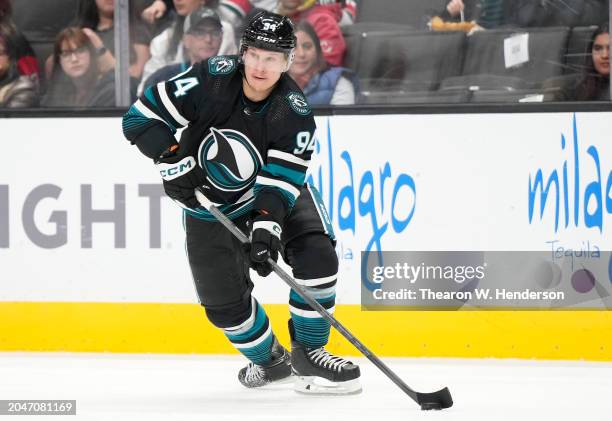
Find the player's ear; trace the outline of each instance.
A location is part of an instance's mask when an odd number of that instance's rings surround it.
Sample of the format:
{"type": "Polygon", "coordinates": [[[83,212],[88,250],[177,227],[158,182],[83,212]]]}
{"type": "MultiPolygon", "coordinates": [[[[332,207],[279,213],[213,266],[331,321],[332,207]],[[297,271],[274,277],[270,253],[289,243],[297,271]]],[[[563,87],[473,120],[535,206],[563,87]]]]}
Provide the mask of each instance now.
{"type": "Polygon", "coordinates": [[[240,60],[243,64],[244,63],[245,55],[248,49],[248,47],[244,45],[241,45],[239,51],[239,62],[240,60]]]}
{"type": "Polygon", "coordinates": [[[295,49],[292,49],[290,53],[286,55],[285,56],[287,63],[286,67],[284,71],[287,72],[290,68],[295,56],[295,49]]]}

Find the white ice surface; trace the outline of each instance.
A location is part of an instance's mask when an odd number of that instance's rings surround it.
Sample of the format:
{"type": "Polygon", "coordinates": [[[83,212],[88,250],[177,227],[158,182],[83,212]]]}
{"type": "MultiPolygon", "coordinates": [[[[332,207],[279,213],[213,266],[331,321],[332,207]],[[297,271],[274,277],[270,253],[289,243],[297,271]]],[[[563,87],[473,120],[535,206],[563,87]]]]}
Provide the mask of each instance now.
{"type": "Polygon", "coordinates": [[[384,358],[385,362],[411,387],[425,393],[448,385],[455,401],[455,407],[439,412],[423,412],[370,362],[364,359],[353,359],[361,364],[363,393],[355,396],[327,397],[297,395],[288,383],[255,390],[243,388],[235,377],[244,360],[237,356],[204,356],[84,354],[0,353],[0,399],[77,399],[77,416],[43,418],[51,420],[204,420],[300,420],[317,421],[322,420],[347,421],[428,420],[489,421],[568,420],[595,421],[612,420],[612,363],[518,361],[514,360],[453,360],[384,358]]]}

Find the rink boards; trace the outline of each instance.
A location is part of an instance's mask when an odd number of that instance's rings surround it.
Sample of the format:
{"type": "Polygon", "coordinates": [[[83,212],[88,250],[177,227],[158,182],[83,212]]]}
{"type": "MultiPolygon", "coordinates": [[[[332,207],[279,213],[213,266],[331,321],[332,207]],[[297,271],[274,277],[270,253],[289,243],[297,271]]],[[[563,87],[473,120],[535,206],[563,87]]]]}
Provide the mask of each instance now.
{"type": "MultiPolygon", "coordinates": [[[[317,118],[318,145],[311,167],[311,181],[321,192],[336,231],[340,264],[337,317],[381,355],[487,357],[612,360],[612,321],[607,311],[588,311],[592,302],[586,300],[581,310],[545,311],[380,312],[360,310],[360,251],[417,250],[570,250],[576,253],[612,249],[612,148],[609,141],[610,113],[549,113],[543,114],[336,116],[317,118]],[[558,187],[543,191],[550,179],[557,180],[558,187]],[[543,181],[541,189],[532,186],[539,174],[543,181]]],[[[232,353],[223,336],[207,323],[196,299],[185,255],[180,211],[163,195],[154,166],[123,139],[119,118],[1,119],[2,139],[11,141],[11,151],[0,156],[4,169],[0,174],[0,323],[0,349],[132,352],[232,353]]],[[[281,338],[285,338],[287,288],[277,279],[256,280],[255,294],[266,306],[281,338]]],[[[348,343],[334,336],[332,346],[344,354],[355,354],[348,343]]]]}

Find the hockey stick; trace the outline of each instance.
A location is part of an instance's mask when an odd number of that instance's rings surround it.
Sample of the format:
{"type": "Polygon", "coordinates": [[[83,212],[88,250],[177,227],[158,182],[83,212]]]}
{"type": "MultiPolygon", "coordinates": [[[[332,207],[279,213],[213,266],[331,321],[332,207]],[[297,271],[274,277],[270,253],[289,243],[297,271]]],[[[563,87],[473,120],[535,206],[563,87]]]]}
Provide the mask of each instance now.
{"type": "MultiPolygon", "coordinates": [[[[294,279],[288,274],[273,260],[269,257],[268,262],[272,267],[274,272],[298,294],[302,298],[324,318],[353,345],[414,401],[419,404],[422,410],[439,410],[451,407],[453,402],[449,389],[446,387],[433,393],[423,393],[415,391],[405,383],[386,365],[360,341],[352,334],[336,319],[330,314],[317,301],[310,297],[294,279]]],[[[243,244],[250,243],[249,239],[231,220],[218,209],[198,190],[196,190],[196,197],[201,204],[222,224],[243,244]]]]}

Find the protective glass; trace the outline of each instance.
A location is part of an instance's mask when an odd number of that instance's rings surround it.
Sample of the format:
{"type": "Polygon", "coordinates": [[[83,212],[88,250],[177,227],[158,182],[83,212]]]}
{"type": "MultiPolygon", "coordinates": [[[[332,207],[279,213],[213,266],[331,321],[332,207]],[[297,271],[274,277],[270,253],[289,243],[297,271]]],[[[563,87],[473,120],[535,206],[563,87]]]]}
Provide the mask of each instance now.
{"type": "Polygon", "coordinates": [[[605,52],[604,51],[609,54],[610,52],[610,46],[608,45],[595,44],[592,49],[593,53],[601,55],[605,52]]]}
{"type": "Polygon", "coordinates": [[[60,52],[60,55],[61,59],[67,59],[71,58],[73,54],[78,57],[80,57],[84,55],[89,52],[88,48],[86,46],[82,46],[75,49],[69,50],[64,50],[60,52]]]}
{"type": "Polygon", "coordinates": [[[190,30],[188,33],[194,36],[203,38],[206,37],[210,37],[214,39],[219,39],[221,38],[223,34],[221,30],[219,29],[213,29],[195,28],[197,29],[190,30]]]}

